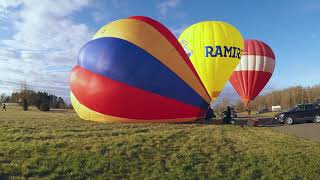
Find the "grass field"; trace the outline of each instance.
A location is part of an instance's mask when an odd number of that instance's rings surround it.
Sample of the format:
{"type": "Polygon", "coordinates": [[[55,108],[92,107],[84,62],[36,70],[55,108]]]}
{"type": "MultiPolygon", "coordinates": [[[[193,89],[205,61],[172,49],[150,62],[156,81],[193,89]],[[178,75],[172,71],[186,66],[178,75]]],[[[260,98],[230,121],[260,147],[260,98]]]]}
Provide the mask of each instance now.
{"type": "Polygon", "coordinates": [[[196,179],[283,179],[320,179],[320,145],[311,141],[280,133],[268,128],[243,127],[228,125],[196,124],[121,124],[117,123],[106,124],[84,121],[80,120],[73,111],[69,110],[47,112],[40,112],[33,109],[25,113],[19,109],[9,107],[7,112],[0,111],[0,179],[15,178],[42,178],[57,179],[61,178],[84,179],[91,177],[92,179],[121,178],[139,179],[143,178],[152,179],[196,179]]]}
{"type": "MultiPolygon", "coordinates": [[[[259,114],[255,114],[258,112],[256,111],[252,111],[251,114],[252,116],[261,117],[273,117],[279,112],[270,112],[259,114]]],[[[237,114],[240,116],[247,116],[247,112],[241,112],[237,114]]]]}

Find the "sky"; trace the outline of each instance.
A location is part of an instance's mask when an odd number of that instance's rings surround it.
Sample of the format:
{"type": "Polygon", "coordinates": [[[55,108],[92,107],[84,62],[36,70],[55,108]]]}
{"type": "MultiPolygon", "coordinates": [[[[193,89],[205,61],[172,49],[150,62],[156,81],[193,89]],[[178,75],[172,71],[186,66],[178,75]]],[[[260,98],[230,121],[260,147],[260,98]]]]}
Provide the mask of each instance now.
{"type": "MultiPolygon", "coordinates": [[[[274,74],[262,93],[297,85],[310,86],[320,84],[320,0],[271,0],[267,1],[247,0],[230,0],[226,1],[208,0],[91,0],[0,0],[0,93],[10,94],[19,88],[19,84],[23,81],[36,90],[46,91],[62,97],[68,102],[69,89],[68,80],[71,68],[76,64],[78,51],[94,34],[100,27],[113,21],[135,15],[141,15],[150,17],[159,21],[167,27],[178,37],[181,32],[189,26],[200,21],[225,21],[236,27],[245,39],[258,39],[264,41],[274,50],[276,57],[276,66],[274,74]]],[[[227,84],[222,96],[238,98],[230,84],[227,84]]]]}

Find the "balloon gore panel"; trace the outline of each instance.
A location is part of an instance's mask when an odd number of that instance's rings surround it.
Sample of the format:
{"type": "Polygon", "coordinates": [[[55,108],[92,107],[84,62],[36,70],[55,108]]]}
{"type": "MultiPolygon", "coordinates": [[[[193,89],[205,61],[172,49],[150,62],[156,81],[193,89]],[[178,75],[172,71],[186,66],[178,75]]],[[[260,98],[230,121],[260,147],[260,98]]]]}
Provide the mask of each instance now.
{"type": "Polygon", "coordinates": [[[78,63],[72,70],[70,78],[70,93],[71,101],[76,111],[82,119],[104,122],[185,122],[203,118],[209,105],[210,100],[200,79],[189,59],[174,36],[168,29],[158,22],[146,17],[130,17],[132,18],[118,20],[107,25],[100,29],[91,41],[84,45],[79,52],[78,63]],[[164,45],[168,46],[169,50],[164,52],[166,48],[164,45]]]}
{"type": "Polygon", "coordinates": [[[240,62],[230,79],[230,82],[238,94],[242,99],[245,105],[248,106],[249,102],[255,98],[262,90],[266,85],[271,77],[275,67],[275,56],[271,48],[265,43],[261,41],[257,40],[245,40],[244,52],[240,62]]]}

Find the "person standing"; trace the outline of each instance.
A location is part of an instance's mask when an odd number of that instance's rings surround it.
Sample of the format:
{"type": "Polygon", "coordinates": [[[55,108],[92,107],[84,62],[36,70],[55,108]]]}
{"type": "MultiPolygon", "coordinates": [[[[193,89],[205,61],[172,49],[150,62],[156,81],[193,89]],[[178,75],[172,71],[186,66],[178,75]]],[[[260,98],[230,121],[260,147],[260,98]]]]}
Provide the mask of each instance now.
{"type": "Polygon", "coordinates": [[[2,110],[3,112],[3,110],[6,111],[6,107],[5,103],[3,103],[2,110]]]}

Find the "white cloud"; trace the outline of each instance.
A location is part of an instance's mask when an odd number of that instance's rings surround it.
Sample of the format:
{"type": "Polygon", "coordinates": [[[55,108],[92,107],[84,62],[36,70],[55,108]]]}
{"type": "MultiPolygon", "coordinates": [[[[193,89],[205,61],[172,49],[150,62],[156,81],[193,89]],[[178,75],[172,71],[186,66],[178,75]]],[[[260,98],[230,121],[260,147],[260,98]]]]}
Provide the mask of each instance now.
{"type": "Polygon", "coordinates": [[[68,79],[69,73],[65,72],[75,64],[78,51],[83,44],[90,39],[93,33],[89,29],[87,25],[75,22],[71,19],[73,15],[89,5],[88,0],[57,0],[53,1],[47,0],[38,1],[34,0],[22,0],[0,1],[0,20],[4,17],[9,19],[10,24],[15,32],[13,36],[0,41],[1,48],[0,53],[0,70],[2,75],[5,74],[6,83],[1,82],[0,90],[6,91],[15,87],[18,82],[24,80],[37,90],[45,90],[56,94],[60,96],[66,97],[68,93],[68,79]],[[59,68],[63,70],[60,73],[59,68]]]}
{"type": "Polygon", "coordinates": [[[85,40],[87,40],[90,33],[86,25],[82,24],[78,24],[71,21],[69,16],[77,10],[82,8],[86,3],[86,1],[62,1],[64,0],[56,1],[40,1],[42,2],[31,0],[26,0],[18,14],[19,19],[13,21],[13,24],[17,32],[12,39],[4,40],[3,44],[21,49],[42,50],[54,50],[68,48],[75,48],[74,45],[80,44],[85,40]]]}
{"type": "Polygon", "coordinates": [[[0,8],[7,9],[5,8],[11,7],[15,7],[22,3],[20,0],[0,0],[0,8]]]}
{"type": "Polygon", "coordinates": [[[3,48],[1,49],[0,50],[0,60],[8,60],[13,58],[17,58],[17,55],[15,51],[13,50],[3,48]]]}
{"type": "MultiPolygon", "coordinates": [[[[0,22],[2,21],[4,22],[9,21],[15,19],[16,19],[15,9],[13,9],[20,6],[22,2],[19,0],[0,0],[0,22]]],[[[3,30],[3,27],[2,28],[3,30]]]]}
{"type": "Polygon", "coordinates": [[[179,5],[180,1],[181,0],[166,0],[164,1],[159,4],[158,5],[159,12],[162,17],[166,17],[169,10],[169,9],[174,8],[175,8],[179,5]]]}

